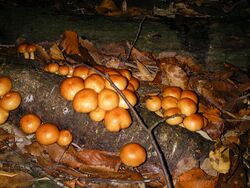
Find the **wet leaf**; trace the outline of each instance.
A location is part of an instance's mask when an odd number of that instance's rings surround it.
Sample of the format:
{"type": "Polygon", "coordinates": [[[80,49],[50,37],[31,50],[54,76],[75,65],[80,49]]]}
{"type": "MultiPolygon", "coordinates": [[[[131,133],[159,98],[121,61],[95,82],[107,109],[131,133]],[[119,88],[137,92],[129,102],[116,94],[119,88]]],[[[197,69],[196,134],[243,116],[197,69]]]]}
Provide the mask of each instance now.
{"type": "Polygon", "coordinates": [[[61,51],[56,43],[54,43],[50,48],[50,55],[52,59],[57,60],[65,60],[65,59],[61,51]]]}
{"type": "Polygon", "coordinates": [[[79,55],[80,53],[79,49],[78,36],[76,32],[67,30],[64,33],[63,40],[61,41],[60,46],[63,50],[61,50],[66,52],[66,54],[72,54],[79,55]]]}
{"type": "Polygon", "coordinates": [[[214,188],[216,185],[217,179],[218,178],[207,175],[205,172],[198,168],[194,168],[184,173],[179,176],[177,182],[175,186],[177,188],[192,188],[196,187],[203,188],[214,188]]]}
{"type": "Polygon", "coordinates": [[[100,167],[104,169],[114,171],[118,171],[119,168],[121,164],[121,160],[120,160],[119,156],[114,153],[105,151],[95,150],[82,150],[78,152],[77,151],[76,155],[79,160],[84,164],[89,166],[100,167]]]}
{"type": "Polygon", "coordinates": [[[230,163],[229,148],[228,148],[224,146],[216,147],[214,151],[210,151],[209,156],[211,164],[214,169],[220,173],[227,174],[230,168],[230,163]]]}
{"type": "Polygon", "coordinates": [[[33,177],[27,173],[21,171],[17,172],[14,172],[0,171],[0,187],[3,188],[12,187],[10,188],[27,187],[33,184],[33,177]]]}

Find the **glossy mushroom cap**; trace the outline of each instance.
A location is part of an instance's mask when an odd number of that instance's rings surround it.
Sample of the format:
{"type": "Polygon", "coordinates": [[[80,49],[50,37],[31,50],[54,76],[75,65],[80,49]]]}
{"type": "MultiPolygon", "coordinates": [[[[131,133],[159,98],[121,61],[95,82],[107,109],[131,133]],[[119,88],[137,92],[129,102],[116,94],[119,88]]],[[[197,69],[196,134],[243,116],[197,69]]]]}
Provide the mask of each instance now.
{"type": "Polygon", "coordinates": [[[19,53],[23,53],[27,52],[27,47],[28,45],[24,43],[22,44],[20,44],[17,49],[17,50],[19,53]]]}
{"type": "Polygon", "coordinates": [[[146,161],[147,155],[146,150],[140,145],[136,143],[128,143],[121,148],[120,153],[120,158],[123,163],[128,166],[135,167],[137,167],[144,163],[146,161]]]}
{"type": "Polygon", "coordinates": [[[31,45],[28,45],[26,49],[28,53],[35,52],[36,50],[36,46],[33,44],[29,44],[31,45]]]}
{"type": "Polygon", "coordinates": [[[12,87],[12,82],[9,77],[5,76],[0,76],[0,97],[1,97],[10,91],[12,87]]]}
{"type": "Polygon", "coordinates": [[[110,111],[107,111],[104,118],[104,124],[106,129],[111,132],[118,132],[122,129],[128,128],[131,125],[132,121],[131,117],[128,111],[125,109],[118,107],[110,111]]]}
{"type": "Polygon", "coordinates": [[[75,95],[75,96],[73,100],[73,107],[76,112],[84,113],[88,113],[96,109],[98,105],[97,94],[93,89],[90,89],[86,88],[81,90],[75,95]]]}
{"type": "Polygon", "coordinates": [[[163,90],[163,97],[171,96],[174,97],[179,100],[181,96],[182,90],[181,88],[173,86],[170,86],[166,88],[163,90]]]}

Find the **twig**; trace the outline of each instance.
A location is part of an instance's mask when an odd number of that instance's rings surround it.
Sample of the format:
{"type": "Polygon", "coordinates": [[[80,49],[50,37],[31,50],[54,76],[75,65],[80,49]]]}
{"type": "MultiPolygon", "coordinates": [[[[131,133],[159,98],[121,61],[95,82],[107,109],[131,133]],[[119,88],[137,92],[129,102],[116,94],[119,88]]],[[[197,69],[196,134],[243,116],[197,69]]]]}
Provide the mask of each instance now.
{"type": "Polygon", "coordinates": [[[0,44],[0,47],[10,48],[11,47],[15,47],[15,45],[13,44],[8,45],[6,44],[0,44]]]}
{"type": "Polygon", "coordinates": [[[129,52],[125,61],[125,62],[129,59],[132,52],[132,50],[134,47],[138,39],[142,29],[142,26],[146,18],[146,16],[144,16],[139,25],[139,27],[135,38],[133,42],[131,48],[130,46],[129,52]]]}
{"type": "MultiPolygon", "coordinates": [[[[122,92],[114,83],[110,78],[108,74],[105,74],[97,69],[89,65],[84,63],[80,63],[79,65],[81,65],[85,66],[90,69],[95,71],[98,74],[105,78],[116,91],[123,99],[128,106],[130,110],[131,110],[138,122],[147,133],[149,136],[152,144],[157,154],[159,160],[162,167],[163,172],[168,188],[173,188],[173,184],[172,182],[170,173],[168,167],[167,162],[164,160],[163,155],[160,149],[152,132],[146,125],[138,114],[134,107],[133,107],[122,92]]],[[[70,62],[75,61],[70,58],[66,58],[67,62],[69,60],[70,62]]]]}

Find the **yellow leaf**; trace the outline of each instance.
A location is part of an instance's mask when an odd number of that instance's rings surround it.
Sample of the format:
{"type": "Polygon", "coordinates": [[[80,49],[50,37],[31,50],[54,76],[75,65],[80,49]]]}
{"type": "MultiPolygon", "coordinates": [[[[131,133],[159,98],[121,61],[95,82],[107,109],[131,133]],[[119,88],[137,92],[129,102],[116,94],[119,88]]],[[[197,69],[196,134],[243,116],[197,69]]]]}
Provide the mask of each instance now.
{"type": "Polygon", "coordinates": [[[230,168],[230,163],[229,148],[228,148],[224,146],[221,146],[217,148],[213,151],[210,151],[209,156],[210,162],[213,168],[220,173],[227,174],[230,168]]]}

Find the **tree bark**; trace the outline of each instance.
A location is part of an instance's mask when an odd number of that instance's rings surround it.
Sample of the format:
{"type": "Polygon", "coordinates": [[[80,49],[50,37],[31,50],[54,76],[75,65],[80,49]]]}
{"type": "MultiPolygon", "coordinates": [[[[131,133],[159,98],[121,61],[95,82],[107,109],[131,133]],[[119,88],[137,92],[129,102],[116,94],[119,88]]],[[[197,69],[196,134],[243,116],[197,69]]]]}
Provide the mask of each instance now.
{"type": "MultiPolygon", "coordinates": [[[[0,64],[0,75],[5,75],[10,77],[13,83],[13,90],[19,91],[22,97],[22,102],[20,106],[17,110],[11,111],[9,121],[17,126],[20,119],[25,113],[36,113],[42,120],[43,123],[48,122],[56,124],[61,129],[67,129],[73,132],[74,138],[74,142],[86,149],[97,149],[118,152],[121,146],[129,142],[134,142],[139,143],[146,148],[148,155],[147,163],[154,163],[159,164],[155,153],[148,135],[136,121],[133,116],[134,122],[130,127],[117,133],[108,132],[105,128],[102,123],[98,123],[91,121],[87,114],[78,113],[73,110],[71,102],[64,99],[60,94],[60,83],[64,78],[57,75],[44,72],[40,70],[37,62],[22,62],[14,60],[11,63],[9,59],[6,63],[0,64]]],[[[171,172],[175,171],[180,161],[185,158],[191,158],[196,161],[194,167],[200,164],[207,156],[212,147],[212,142],[205,139],[198,134],[190,132],[183,128],[178,126],[170,126],[165,123],[160,123],[155,129],[154,134],[168,163],[171,172]]],[[[138,112],[149,127],[161,119],[153,113],[146,110],[140,103],[136,108],[138,112]]],[[[142,83],[138,94],[142,96],[142,92],[154,90],[155,86],[146,83],[142,83]]]]}

